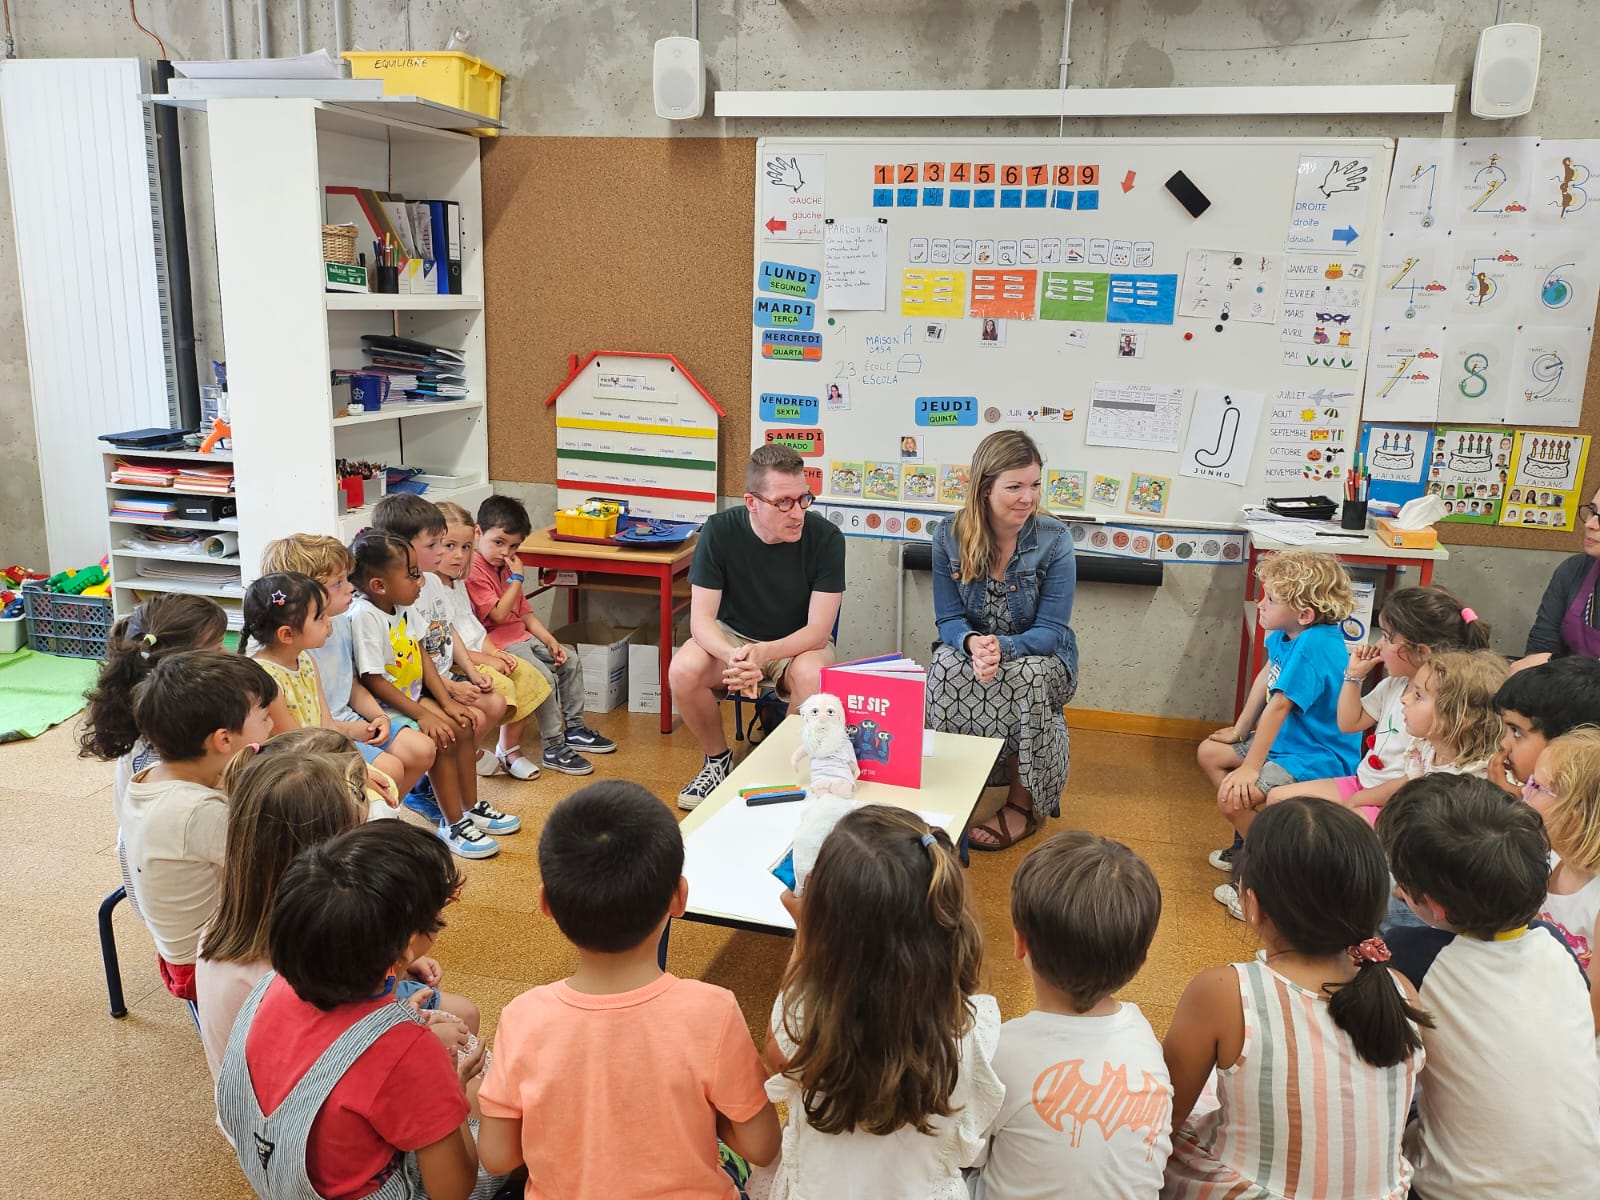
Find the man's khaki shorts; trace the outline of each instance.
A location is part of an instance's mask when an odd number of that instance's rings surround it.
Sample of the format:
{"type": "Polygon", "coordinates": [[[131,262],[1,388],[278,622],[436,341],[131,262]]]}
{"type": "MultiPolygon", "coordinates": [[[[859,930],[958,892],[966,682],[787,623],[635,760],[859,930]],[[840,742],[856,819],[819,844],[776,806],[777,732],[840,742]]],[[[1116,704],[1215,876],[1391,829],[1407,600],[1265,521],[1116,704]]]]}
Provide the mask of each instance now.
{"type": "MultiPolygon", "coordinates": [[[[783,679],[793,658],[785,657],[762,664],[762,679],[761,692],[772,691],[787,702],[790,698],[783,685],[783,679]]],[[[741,634],[719,619],[716,625],[735,649],[754,644],[759,639],[753,639],[741,634]]],[[[729,691],[721,686],[712,689],[720,697],[726,697],[729,691]]],[[[833,644],[831,639],[828,645],[831,650],[833,644]]]]}

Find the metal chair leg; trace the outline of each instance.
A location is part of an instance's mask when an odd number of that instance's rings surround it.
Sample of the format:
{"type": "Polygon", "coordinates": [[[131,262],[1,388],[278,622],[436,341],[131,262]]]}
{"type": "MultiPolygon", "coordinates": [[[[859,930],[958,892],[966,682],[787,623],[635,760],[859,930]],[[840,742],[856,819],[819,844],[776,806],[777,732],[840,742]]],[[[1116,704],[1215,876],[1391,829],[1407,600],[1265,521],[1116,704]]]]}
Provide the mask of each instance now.
{"type": "Polygon", "coordinates": [[[126,888],[119,886],[104,899],[98,909],[99,934],[111,1017],[119,1019],[125,1017],[128,1011],[125,1003],[112,921],[112,915],[116,905],[127,897],[126,888]]]}

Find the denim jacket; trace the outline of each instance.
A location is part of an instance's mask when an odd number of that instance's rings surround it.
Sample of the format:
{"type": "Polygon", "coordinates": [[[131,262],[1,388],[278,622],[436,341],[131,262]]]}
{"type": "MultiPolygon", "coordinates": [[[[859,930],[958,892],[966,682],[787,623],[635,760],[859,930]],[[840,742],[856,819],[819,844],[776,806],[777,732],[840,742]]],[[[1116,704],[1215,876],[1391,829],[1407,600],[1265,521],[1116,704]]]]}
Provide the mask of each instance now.
{"type": "MultiPolygon", "coordinates": [[[[1066,664],[1074,681],[1078,674],[1078,647],[1070,625],[1076,581],[1075,547],[1067,525],[1046,514],[1035,514],[1022,528],[1004,577],[1013,624],[1023,632],[999,637],[1003,661],[1025,656],[1054,654],[1066,664]]],[[[969,634],[985,632],[982,618],[987,578],[963,583],[960,578],[960,554],[953,535],[953,520],[943,520],[935,530],[932,543],[932,564],[935,616],[940,640],[965,654],[964,640],[969,634]]]]}

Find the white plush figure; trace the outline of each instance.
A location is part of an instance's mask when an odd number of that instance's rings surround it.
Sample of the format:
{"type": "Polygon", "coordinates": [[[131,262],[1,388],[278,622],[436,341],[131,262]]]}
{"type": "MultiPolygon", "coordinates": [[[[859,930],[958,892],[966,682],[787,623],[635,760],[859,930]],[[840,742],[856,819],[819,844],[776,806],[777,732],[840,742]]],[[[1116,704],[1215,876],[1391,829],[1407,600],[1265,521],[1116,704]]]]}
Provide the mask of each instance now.
{"type": "Polygon", "coordinates": [[[857,806],[851,801],[835,796],[827,795],[806,801],[806,810],[796,830],[792,846],[792,860],[795,883],[793,890],[796,896],[802,895],[808,879],[814,867],[823,843],[841,818],[857,806]]]}
{"type": "Polygon", "coordinates": [[[847,733],[844,706],[837,696],[818,692],[800,705],[802,724],[800,743],[792,755],[791,764],[797,771],[803,759],[810,757],[810,781],[806,790],[810,798],[829,795],[849,799],[853,797],[859,772],[855,752],[847,733]]]}

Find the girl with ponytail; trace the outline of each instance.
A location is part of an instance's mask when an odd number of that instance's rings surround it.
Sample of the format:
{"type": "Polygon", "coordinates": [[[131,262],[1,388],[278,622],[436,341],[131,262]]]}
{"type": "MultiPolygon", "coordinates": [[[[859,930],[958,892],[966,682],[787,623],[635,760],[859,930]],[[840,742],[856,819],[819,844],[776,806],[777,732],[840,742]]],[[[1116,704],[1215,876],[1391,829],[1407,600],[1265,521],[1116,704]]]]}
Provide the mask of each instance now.
{"type": "Polygon", "coordinates": [[[1263,809],[1250,828],[1235,868],[1244,916],[1266,945],[1253,961],[1206,970],[1193,980],[1178,1004],[1163,1048],[1173,1085],[1173,1153],[1168,1162],[1163,1200],[1245,1192],[1258,1197],[1313,1195],[1359,1200],[1399,1200],[1407,1194],[1412,1169],[1401,1153],[1401,1139],[1423,1054],[1418,1025],[1433,1025],[1409,983],[1385,965],[1390,954],[1377,933],[1391,885],[1379,838],[1358,813],[1329,800],[1295,796],[1263,809]],[[1218,1107],[1197,1114],[1194,1105],[1214,1072],[1218,1107]]]}
{"type": "Polygon", "coordinates": [[[991,1065],[1001,1020],[994,997],[977,994],[982,938],[966,900],[963,873],[947,833],[930,828],[914,812],[882,806],[864,806],[844,815],[823,843],[801,898],[783,897],[797,924],[795,948],[771,1016],[766,1057],[776,1074],[768,1083],[769,1098],[789,1105],[782,1154],[771,1197],[850,1194],[911,1200],[966,1200],[962,1169],[977,1163],[1004,1091],[991,1065]]]}

